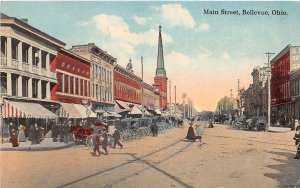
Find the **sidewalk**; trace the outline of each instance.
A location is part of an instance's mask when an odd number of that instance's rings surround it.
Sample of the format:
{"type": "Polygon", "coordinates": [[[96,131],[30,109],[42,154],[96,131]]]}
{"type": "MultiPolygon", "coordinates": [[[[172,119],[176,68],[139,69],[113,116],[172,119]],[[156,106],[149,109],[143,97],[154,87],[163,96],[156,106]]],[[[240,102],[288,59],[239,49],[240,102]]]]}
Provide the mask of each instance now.
{"type": "Polygon", "coordinates": [[[68,144],[61,142],[54,142],[53,143],[52,138],[46,138],[39,144],[33,145],[32,146],[30,141],[24,142],[19,142],[19,147],[12,147],[12,144],[10,143],[6,143],[0,144],[0,150],[3,151],[38,151],[55,150],[68,148],[74,146],[74,142],[69,142],[68,144]]]}
{"type": "Polygon", "coordinates": [[[283,127],[270,127],[268,131],[269,132],[274,132],[279,133],[290,132],[291,130],[291,128],[283,127]]]}

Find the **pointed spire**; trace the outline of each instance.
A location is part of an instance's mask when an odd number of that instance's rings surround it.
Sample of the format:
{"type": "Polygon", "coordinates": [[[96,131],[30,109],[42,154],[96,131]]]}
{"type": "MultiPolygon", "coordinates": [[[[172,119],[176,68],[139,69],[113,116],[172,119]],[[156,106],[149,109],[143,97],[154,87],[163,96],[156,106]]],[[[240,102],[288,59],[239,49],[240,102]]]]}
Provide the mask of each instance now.
{"type": "Polygon", "coordinates": [[[166,71],[164,65],[164,64],[163,47],[161,33],[161,26],[159,26],[159,31],[158,48],[157,61],[156,76],[166,76],[166,71]]]}

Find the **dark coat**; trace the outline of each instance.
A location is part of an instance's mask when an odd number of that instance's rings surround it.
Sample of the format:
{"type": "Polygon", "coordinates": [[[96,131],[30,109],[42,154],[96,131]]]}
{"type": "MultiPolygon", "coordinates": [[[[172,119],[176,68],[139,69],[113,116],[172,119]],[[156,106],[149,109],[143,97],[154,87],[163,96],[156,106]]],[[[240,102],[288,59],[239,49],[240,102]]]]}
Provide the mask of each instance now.
{"type": "Polygon", "coordinates": [[[114,140],[120,140],[121,136],[119,130],[116,129],[113,134],[114,140]]]}
{"type": "Polygon", "coordinates": [[[194,140],[195,136],[194,130],[192,126],[191,125],[188,129],[188,130],[187,134],[186,139],[190,140],[194,140]]]}

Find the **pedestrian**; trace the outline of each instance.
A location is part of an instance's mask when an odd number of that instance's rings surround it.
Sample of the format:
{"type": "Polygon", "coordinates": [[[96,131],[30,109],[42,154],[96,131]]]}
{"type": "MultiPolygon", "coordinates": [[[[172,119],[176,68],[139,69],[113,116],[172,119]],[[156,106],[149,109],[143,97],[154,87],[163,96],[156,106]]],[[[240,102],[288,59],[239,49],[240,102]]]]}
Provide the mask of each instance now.
{"type": "Polygon", "coordinates": [[[105,152],[105,155],[108,155],[107,147],[108,145],[108,137],[107,130],[104,130],[102,134],[103,139],[102,142],[102,148],[105,152]]]}
{"type": "Polygon", "coordinates": [[[64,124],[63,132],[64,136],[63,134],[64,139],[64,143],[68,143],[69,141],[69,134],[70,130],[69,132],[68,122],[66,120],[64,124]]]}
{"type": "Polygon", "coordinates": [[[296,154],[294,159],[299,159],[299,155],[300,155],[298,152],[298,147],[300,147],[300,146],[297,145],[299,145],[300,137],[300,127],[299,122],[296,118],[295,120],[295,125],[297,126],[296,129],[295,135],[294,137],[296,148],[296,154]]]}
{"type": "Polygon", "coordinates": [[[17,132],[14,128],[11,130],[12,136],[11,134],[11,139],[12,147],[18,147],[19,145],[18,140],[18,136],[17,132]]]}
{"type": "Polygon", "coordinates": [[[20,125],[19,130],[18,137],[18,141],[21,142],[26,142],[27,140],[26,135],[25,137],[25,133],[26,127],[22,125],[20,125]]]}
{"type": "Polygon", "coordinates": [[[291,121],[291,131],[294,131],[296,127],[295,126],[295,118],[292,118],[291,121]]]}
{"type": "Polygon", "coordinates": [[[101,155],[100,150],[99,146],[100,148],[100,138],[99,134],[95,133],[97,134],[94,134],[94,145],[93,152],[94,150],[93,154],[92,152],[93,156],[96,156],[96,152],[98,152],[99,156],[101,155]]]}
{"type": "Polygon", "coordinates": [[[199,139],[200,143],[201,141],[201,136],[196,136],[194,130],[192,120],[189,124],[191,125],[189,126],[187,134],[186,139],[194,141],[197,139],[199,139]]]}
{"type": "Polygon", "coordinates": [[[58,126],[59,138],[60,138],[59,141],[62,142],[64,141],[64,127],[62,121],[60,121],[58,125],[59,127],[58,126]]]}
{"type": "Polygon", "coordinates": [[[153,137],[155,136],[155,122],[152,122],[151,126],[150,127],[153,137]]]}
{"type": "Polygon", "coordinates": [[[114,145],[113,148],[116,148],[116,145],[119,145],[121,148],[122,150],[123,146],[120,142],[119,140],[121,139],[120,131],[117,129],[116,128],[113,134],[114,141],[114,145]]]}
{"type": "Polygon", "coordinates": [[[210,117],[208,124],[209,122],[209,124],[208,128],[214,128],[213,123],[212,117],[211,119],[210,117]]]}
{"type": "Polygon", "coordinates": [[[59,129],[58,125],[59,127],[57,120],[53,125],[51,129],[52,133],[53,142],[57,142],[57,138],[59,134],[59,129]]]}
{"type": "Polygon", "coordinates": [[[154,124],[154,129],[155,137],[159,136],[158,135],[159,127],[157,123],[154,124]]]}

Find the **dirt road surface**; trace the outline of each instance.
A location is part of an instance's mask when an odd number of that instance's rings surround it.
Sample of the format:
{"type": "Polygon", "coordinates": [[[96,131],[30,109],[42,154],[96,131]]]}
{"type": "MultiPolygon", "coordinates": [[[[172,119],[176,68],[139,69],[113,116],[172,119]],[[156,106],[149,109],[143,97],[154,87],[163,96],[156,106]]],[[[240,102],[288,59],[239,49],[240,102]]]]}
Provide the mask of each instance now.
{"type": "MultiPolygon", "coordinates": [[[[109,149],[109,155],[102,155],[96,158],[90,154],[91,148],[79,146],[61,150],[32,152],[12,151],[1,152],[1,187],[6,188],[29,187],[54,187],[58,188],[81,187],[126,187],[130,188],[137,187],[215,187],[221,188],[234,187],[252,188],[263,187],[300,187],[300,160],[293,159],[295,151],[295,147],[292,139],[294,132],[285,133],[253,132],[233,130],[225,125],[216,125],[213,129],[206,128],[203,137],[202,144],[185,140],[188,124],[183,128],[174,128],[155,137],[149,136],[143,139],[124,143],[124,149],[109,149]]],[[[202,122],[202,126],[206,126],[207,122],[202,122]]]]}

